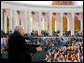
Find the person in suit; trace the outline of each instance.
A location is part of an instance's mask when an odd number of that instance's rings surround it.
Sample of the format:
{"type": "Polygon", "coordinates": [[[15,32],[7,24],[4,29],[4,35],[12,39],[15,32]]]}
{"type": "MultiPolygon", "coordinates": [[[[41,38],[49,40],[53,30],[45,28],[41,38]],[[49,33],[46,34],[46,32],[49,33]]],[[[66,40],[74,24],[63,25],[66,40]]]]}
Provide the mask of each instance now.
{"type": "Polygon", "coordinates": [[[42,51],[42,48],[40,47],[34,47],[31,45],[26,44],[24,36],[24,31],[22,27],[20,26],[16,26],[14,33],[9,37],[8,42],[9,51],[8,52],[8,62],[31,62],[31,54],[29,53],[34,52],[36,53],[38,51],[42,51]]]}

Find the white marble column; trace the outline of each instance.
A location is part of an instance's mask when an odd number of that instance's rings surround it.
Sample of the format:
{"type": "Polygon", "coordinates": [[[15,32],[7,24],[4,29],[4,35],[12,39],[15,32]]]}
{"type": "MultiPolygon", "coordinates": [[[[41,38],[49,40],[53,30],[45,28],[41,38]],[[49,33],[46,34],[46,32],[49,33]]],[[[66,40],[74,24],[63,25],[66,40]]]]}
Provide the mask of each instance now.
{"type": "Polygon", "coordinates": [[[60,36],[64,35],[63,34],[63,13],[60,13],[60,21],[61,19],[60,26],[61,26],[60,29],[60,36]]]}
{"type": "Polygon", "coordinates": [[[17,27],[16,26],[16,16],[17,18],[16,12],[18,11],[14,10],[14,27],[13,28],[17,27]]]}
{"type": "Polygon", "coordinates": [[[44,30],[44,18],[42,16],[43,20],[41,26],[42,24],[42,30],[44,30]]]}
{"type": "Polygon", "coordinates": [[[52,35],[52,12],[49,12],[49,34],[52,35]]]}
{"type": "Polygon", "coordinates": [[[38,35],[41,35],[41,11],[39,11],[39,21],[38,28],[39,26],[38,35]]]}
{"type": "Polygon", "coordinates": [[[25,22],[24,29],[25,31],[23,32],[27,33],[27,26],[28,28],[27,24],[28,26],[27,19],[27,11],[25,11],[25,22]]]}
{"type": "Polygon", "coordinates": [[[4,30],[6,34],[7,31],[7,17],[5,13],[4,18],[4,30]]]}
{"type": "Polygon", "coordinates": [[[10,11],[10,16],[9,27],[9,32],[11,30],[12,32],[12,18],[13,16],[11,8],[10,11]]]}
{"type": "Polygon", "coordinates": [[[31,11],[28,11],[28,33],[31,34],[31,11]]]}
{"type": "Polygon", "coordinates": [[[72,18],[71,29],[71,35],[74,35],[74,11],[72,14],[72,18]]]}
{"type": "Polygon", "coordinates": [[[57,21],[55,19],[55,33],[57,30],[57,21]]]}
{"type": "Polygon", "coordinates": [[[69,19],[67,17],[67,31],[70,31],[69,26],[69,19]]]}
{"type": "Polygon", "coordinates": [[[83,31],[83,20],[81,18],[81,31],[83,31]]]}
{"type": "Polygon", "coordinates": [[[1,7],[1,30],[3,30],[3,9],[1,7]]]}
{"type": "Polygon", "coordinates": [[[81,31],[83,31],[83,15],[81,15],[81,24],[80,22],[81,26],[81,31]]]}

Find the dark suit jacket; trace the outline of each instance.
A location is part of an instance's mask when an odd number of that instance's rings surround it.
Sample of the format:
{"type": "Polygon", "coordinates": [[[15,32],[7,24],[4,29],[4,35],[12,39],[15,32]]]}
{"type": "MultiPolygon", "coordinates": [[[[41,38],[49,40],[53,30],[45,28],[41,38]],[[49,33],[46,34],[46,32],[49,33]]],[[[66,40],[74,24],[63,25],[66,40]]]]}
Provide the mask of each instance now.
{"type": "Polygon", "coordinates": [[[15,31],[9,38],[8,43],[9,48],[8,59],[9,62],[31,62],[31,57],[30,52],[36,52],[36,48],[30,45],[27,45],[25,41],[25,39],[20,33],[15,31]],[[27,52],[27,53],[26,54],[26,52],[27,52]]]}

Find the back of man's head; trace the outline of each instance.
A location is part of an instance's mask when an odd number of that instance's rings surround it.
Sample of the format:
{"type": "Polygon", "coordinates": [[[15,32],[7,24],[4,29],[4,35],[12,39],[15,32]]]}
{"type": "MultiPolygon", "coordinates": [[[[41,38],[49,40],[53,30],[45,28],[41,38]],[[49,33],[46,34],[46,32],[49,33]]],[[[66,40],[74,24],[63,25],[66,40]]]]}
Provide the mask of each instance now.
{"type": "Polygon", "coordinates": [[[24,34],[23,27],[21,26],[16,26],[14,32],[16,31],[20,33],[22,36],[24,34]]]}
{"type": "Polygon", "coordinates": [[[21,26],[16,26],[14,31],[17,31],[23,27],[21,26]]]}

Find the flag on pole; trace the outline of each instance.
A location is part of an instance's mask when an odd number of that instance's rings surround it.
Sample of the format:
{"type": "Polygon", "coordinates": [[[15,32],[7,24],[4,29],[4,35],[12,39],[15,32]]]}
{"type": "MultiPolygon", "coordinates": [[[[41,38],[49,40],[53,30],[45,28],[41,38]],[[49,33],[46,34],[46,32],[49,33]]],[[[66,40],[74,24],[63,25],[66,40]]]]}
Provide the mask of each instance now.
{"type": "Polygon", "coordinates": [[[8,9],[3,9],[3,11],[10,20],[10,15],[7,10],[8,9]]]}
{"type": "Polygon", "coordinates": [[[20,15],[20,11],[17,11],[18,15],[20,15]]]}
{"type": "Polygon", "coordinates": [[[55,20],[58,21],[60,20],[59,15],[58,13],[53,13],[54,17],[55,15],[55,20]]]}
{"type": "Polygon", "coordinates": [[[18,16],[21,22],[20,15],[20,11],[17,11],[18,15],[18,16]]]}
{"type": "Polygon", "coordinates": [[[24,21],[24,15],[22,11],[17,11],[20,21],[24,21]]]}
{"type": "Polygon", "coordinates": [[[24,15],[23,11],[20,11],[20,17],[21,21],[26,21],[24,19],[24,15]]]}
{"type": "Polygon", "coordinates": [[[80,16],[83,21],[83,13],[80,13],[80,16]]]}
{"type": "Polygon", "coordinates": [[[57,13],[55,17],[56,21],[59,21],[60,19],[58,13],[57,13]]]}
{"type": "Polygon", "coordinates": [[[71,19],[70,13],[65,13],[66,18],[71,19]]]}
{"type": "Polygon", "coordinates": [[[76,13],[76,15],[79,21],[81,21],[81,18],[80,13],[76,13]]]}
{"type": "Polygon", "coordinates": [[[79,16],[77,16],[79,21],[81,21],[81,17],[79,16]]]}
{"type": "Polygon", "coordinates": [[[48,21],[48,16],[44,16],[44,20],[47,21],[48,21]]]}
{"type": "Polygon", "coordinates": [[[36,12],[32,12],[32,16],[35,21],[38,21],[38,17],[36,12]]]}
{"type": "Polygon", "coordinates": [[[49,21],[49,17],[48,17],[47,13],[43,12],[42,14],[44,18],[44,21],[49,21]]]}

